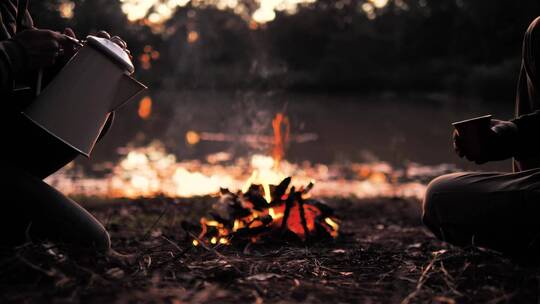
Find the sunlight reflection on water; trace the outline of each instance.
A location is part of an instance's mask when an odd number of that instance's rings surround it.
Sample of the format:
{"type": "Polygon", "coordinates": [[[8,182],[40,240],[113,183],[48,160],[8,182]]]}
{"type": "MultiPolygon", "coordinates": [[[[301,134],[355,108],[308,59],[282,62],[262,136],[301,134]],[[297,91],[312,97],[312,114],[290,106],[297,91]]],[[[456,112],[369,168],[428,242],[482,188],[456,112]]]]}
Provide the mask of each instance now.
{"type": "MultiPolygon", "coordinates": [[[[68,195],[78,195],[112,197],[126,197],[133,198],[142,196],[147,197],[162,195],[173,197],[187,197],[217,194],[222,187],[234,191],[242,189],[245,184],[277,184],[287,176],[293,176],[293,184],[304,185],[315,182],[313,195],[327,197],[356,197],[360,198],[377,197],[407,197],[422,198],[427,181],[438,175],[455,171],[455,167],[451,165],[423,166],[412,163],[404,168],[394,168],[386,162],[366,163],[352,163],[345,166],[337,164],[297,164],[281,161],[278,168],[274,168],[274,161],[270,156],[254,155],[248,160],[242,158],[230,160],[222,155],[213,163],[196,160],[177,161],[175,156],[167,152],[160,142],[155,141],[149,146],[126,149],[124,157],[112,167],[109,174],[101,178],[87,176],[78,171],[76,166],[70,166],[47,179],[47,182],[68,195]]],[[[210,154],[209,159],[213,159],[210,154]]]]}

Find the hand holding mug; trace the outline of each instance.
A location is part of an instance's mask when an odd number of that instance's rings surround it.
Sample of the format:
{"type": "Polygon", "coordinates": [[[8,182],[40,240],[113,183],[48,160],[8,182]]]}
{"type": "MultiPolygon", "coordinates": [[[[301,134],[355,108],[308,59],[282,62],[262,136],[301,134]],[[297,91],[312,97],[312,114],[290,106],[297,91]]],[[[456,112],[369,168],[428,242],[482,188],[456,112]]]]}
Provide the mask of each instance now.
{"type": "Polygon", "coordinates": [[[513,143],[516,139],[517,129],[516,125],[512,122],[492,119],[490,115],[480,117],[454,123],[453,142],[455,151],[458,155],[478,164],[482,164],[491,161],[503,160],[512,156],[512,151],[513,143]]]}

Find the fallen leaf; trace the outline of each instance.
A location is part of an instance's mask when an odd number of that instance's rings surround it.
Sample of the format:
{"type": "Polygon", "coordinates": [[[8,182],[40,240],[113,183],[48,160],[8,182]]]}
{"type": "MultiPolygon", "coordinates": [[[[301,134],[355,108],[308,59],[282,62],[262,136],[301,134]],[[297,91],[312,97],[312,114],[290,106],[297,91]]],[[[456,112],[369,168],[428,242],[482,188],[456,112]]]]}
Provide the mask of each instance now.
{"type": "Polygon", "coordinates": [[[109,269],[106,273],[107,276],[114,279],[120,279],[124,277],[124,271],[121,269],[116,267],[114,268],[109,269]]]}
{"type": "Polygon", "coordinates": [[[433,298],[434,303],[454,304],[457,302],[454,299],[446,297],[440,296],[438,296],[433,298]]]}
{"type": "Polygon", "coordinates": [[[250,276],[246,278],[247,280],[264,281],[274,278],[280,278],[283,276],[273,273],[262,273],[256,275],[250,276]]]}

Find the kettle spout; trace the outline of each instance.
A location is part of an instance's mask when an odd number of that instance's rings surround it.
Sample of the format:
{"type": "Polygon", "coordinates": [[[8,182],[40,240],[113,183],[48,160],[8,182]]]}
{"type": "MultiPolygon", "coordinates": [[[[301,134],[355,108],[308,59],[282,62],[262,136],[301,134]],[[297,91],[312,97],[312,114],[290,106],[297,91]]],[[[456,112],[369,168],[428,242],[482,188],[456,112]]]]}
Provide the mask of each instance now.
{"type": "Polygon", "coordinates": [[[145,85],[136,80],[132,77],[126,74],[123,74],[119,82],[117,91],[113,103],[112,103],[110,111],[115,111],[124,105],[136,96],[143,91],[147,89],[145,85]]]}

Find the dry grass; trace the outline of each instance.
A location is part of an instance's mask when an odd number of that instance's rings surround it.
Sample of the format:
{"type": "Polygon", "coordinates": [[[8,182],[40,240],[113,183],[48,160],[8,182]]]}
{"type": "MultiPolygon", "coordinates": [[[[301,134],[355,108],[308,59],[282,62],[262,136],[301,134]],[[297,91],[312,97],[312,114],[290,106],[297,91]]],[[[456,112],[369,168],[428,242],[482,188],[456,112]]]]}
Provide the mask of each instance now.
{"type": "Polygon", "coordinates": [[[121,252],[136,253],[137,262],[129,266],[103,257],[84,258],[66,255],[58,247],[28,244],[14,250],[4,250],[0,259],[0,302],[49,302],[144,303],[148,302],[193,303],[262,303],[266,302],[351,303],[540,303],[540,269],[532,267],[520,266],[494,253],[479,250],[451,248],[433,239],[420,223],[418,202],[413,201],[385,199],[361,200],[347,199],[328,199],[327,203],[336,209],[336,214],[342,218],[344,234],[335,241],[306,246],[295,244],[267,244],[240,246],[192,247],[190,236],[180,227],[183,220],[195,221],[209,210],[213,198],[177,200],[156,198],[131,201],[126,200],[93,202],[87,206],[107,225],[111,233],[114,247],[121,252]]]}

